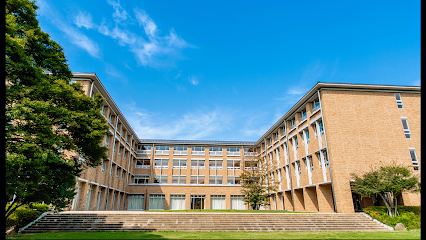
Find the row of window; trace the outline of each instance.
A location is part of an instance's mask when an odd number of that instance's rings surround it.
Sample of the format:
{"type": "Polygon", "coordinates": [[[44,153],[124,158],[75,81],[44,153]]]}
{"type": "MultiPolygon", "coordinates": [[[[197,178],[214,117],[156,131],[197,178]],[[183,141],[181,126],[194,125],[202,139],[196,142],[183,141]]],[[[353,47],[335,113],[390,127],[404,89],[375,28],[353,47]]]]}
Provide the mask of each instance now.
{"type": "MultiPolygon", "coordinates": [[[[173,169],[187,169],[187,159],[173,159],[173,169]]],[[[191,169],[205,169],[205,160],[199,159],[191,159],[191,169]]],[[[154,159],[154,168],[159,168],[168,169],[168,165],[169,159],[154,159]]],[[[227,169],[241,169],[241,160],[227,159],[227,169]]],[[[223,169],[223,160],[209,160],[209,169],[223,169]]],[[[135,168],[150,168],[150,159],[140,159],[136,161],[135,168]]]]}
{"type": "MultiPolygon", "coordinates": [[[[173,154],[176,155],[187,155],[187,151],[188,147],[186,146],[173,146],[173,154]]],[[[190,146],[192,155],[197,155],[201,154],[204,155],[205,153],[205,147],[201,146],[190,146]]],[[[227,155],[230,156],[239,156],[240,154],[240,147],[227,147],[227,155]]],[[[156,146],[155,148],[156,154],[168,154],[170,149],[169,146],[156,146]]],[[[209,153],[212,155],[222,155],[223,149],[222,147],[209,147],[209,153]]],[[[152,146],[146,145],[138,145],[138,152],[141,153],[147,153],[149,154],[152,148],[152,146]]],[[[249,148],[244,148],[244,152],[246,153],[253,152],[253,149],[249,148]]]]}
{"type": "MultiPolygon", "coordinates": [[[[190,176],[190,184],[206,184],[205,180],[205,176],[199,175],[192,175],[194,176],[190,176]]],[[[134,178],[134,184],[148,184],[149,182],[149,176],[147,175],[136,175],[134,178]]],[[[172,184],[187,184],[186,181],[186,175],[173,175],[172,178],[172,184]]],[[[218,184],[222,185],[223,183],[223,176],[217,175],[213,175],[209,176],[209,184],[218,184]]],[[[167,184],[168,175],[154,175],[153,182],[153,183],[162,184],[167,184]]],[[[238,185],[242,182],[239,176],[227,176],[227,184],[230,185],[238,185]]]]}
{"type": "MultiPolygon", "coordinates": [[[[149,197],[148,210],[165,210],[165,194],[150,194],[149,197]]],[[[186,196],[182,194],[170,194],[170,203],[169,210],[185,210],[185,202],[186,196]]],[[[128,210],[144,210],[144,195],[142,194],[140,195],[129,195],[128,210]]],[[[221,194],[210,195],[210,209],[226,209],[226,196],[221,194]]],[[[190,195],[190,209],[205,209],[205,195],[190,195]]],[[[231,195],[231,209],[238,210],[244,210],[245,208],[244,196],[240,195],[231,195]]]]}

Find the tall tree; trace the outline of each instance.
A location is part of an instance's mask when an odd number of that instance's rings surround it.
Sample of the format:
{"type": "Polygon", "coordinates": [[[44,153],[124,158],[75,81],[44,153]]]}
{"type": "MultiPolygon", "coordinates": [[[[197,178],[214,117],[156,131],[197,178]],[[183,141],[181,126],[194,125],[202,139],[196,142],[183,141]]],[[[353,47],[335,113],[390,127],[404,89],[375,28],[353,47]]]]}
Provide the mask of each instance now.
{"type": "Polygon", "coordinates": [[[244,201],[254,210],[259,210],[260,206],[264,206],[269,204],[270,198],[273,195],[270,193],[276,191],[277,187],[276,184],[272,184],[272,182],[267,178],[267,174],[262,171],[258,166],[260,159],[255,157],[247,157],[245,160],[245,167],[248,167],[250,169],[244,169],[242,174],[240,175],[241,183],[242,190],[241,191],[244,196],[244,201]]]}
{"type": "Polygon", "coordinates": [[[398,215],[397,206],[397,197],[405,191],[408,192],[415,192],[419,191],[419,181],[418,177],[413,175],[412,167],[409,166],[399,165],[394,162],[388,165],[383,165],[376,169],[372,169],[368,172],[362,175],[360,175],[353,173],[352,176],[355,181],[352,190],[364,197],[379,196],[385,204],[388,210],[388,215],[393,216],[398,215]]]}
{"type": "Polygon", "coordinates": [[[36,18],[36,11],[37,7],[34,1],[24,0],[6,0],[5,23],[5,83],[6,87],[5,116],[6,197],[6,204],[11,201],[18,204],[11,204],[5,215],[6,219],[19,205],[31,202],[44,201],[52,204],[56,207],[61,208],[69,204],[74,195],[75,177],[79,175],[83,167],[79,159],[83,159],[87,166],[97,166],[102,158],[106,158],[106,148],[99,145],[107,133],[106,119],[99,113],[103,100],[101,96],[97,95],[93,98],[86,96],[80,84],[70,84],[72,74],[68,67],[63,50],[59,44],[52,40],[48,34],[42,31],[36,18]]]}

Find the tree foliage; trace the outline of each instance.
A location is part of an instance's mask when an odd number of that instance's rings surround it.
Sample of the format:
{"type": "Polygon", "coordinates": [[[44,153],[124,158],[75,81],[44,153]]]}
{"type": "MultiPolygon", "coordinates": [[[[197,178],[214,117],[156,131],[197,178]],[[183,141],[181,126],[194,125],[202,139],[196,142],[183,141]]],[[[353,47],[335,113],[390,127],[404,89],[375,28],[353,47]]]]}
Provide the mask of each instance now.
{"type": "MultiPolygon", "coordinates": [[[[99,113],[103,100],[99,94],[92,98],[85,95],[81,85],[76,83],[70,84],[72,74],[69,69],[61,46],[51,39],[49,35],[41,30],[36,19],[36,11],[37,7],[33,1],[25,0],[6,0],[5,25],[5,82],[6,88],[5,119],[6,197],[6,203],[11,201],[20,203],[10,205],[17,206],[31,202],[44,201],[60,208],[68,205],[74,195],[75,177],[79,175],[82,170],[82,165],[79,161],[79,155],[90,166],[97,166],[102,158],[106,158],[106,148],[99,145],[107,132],[106,119],[99,113]]],[[[6,218],[15,210],[15,206],[6,210],[6,218]]]]}
{"type": "MultiPolygon", "coordinates": [[[[272,196],[271,192],[275,192],[277,188],[276,185],[271,183],[270,181],[266,181],[267,174],[262,173],[262,169],[253,167],[251,170],[243,170],[243,172],[240,176],[241,180],[241,185],[242,189],[241,191],[244,195],[244,199],[243,199],[246,203],[250,205],[253,210],[259,210],[260,206],[267,206],[270,202],[270,197],[272,196]]],[[[253,162],[258,163],[260,159],[254,158],[245,160],[245,163],[253,162]]]]}
{"type": "Polygon", "coordinates": [[[353,191],[364,197],[380,196],[387,208],[389,216],[394,216],[398,214],[397,207],[397,197],[405,191],[410,192],[415,192],[419,191],[419,179],[415,175],[414,177],[412,167],[408,166],[398,165],[395,162],[390,164],[381,166],[377,169],[372,169],[368,172],[360,176],[354,173],[351,175],[355,181],[353,187],[352,186],[353,191]]]}

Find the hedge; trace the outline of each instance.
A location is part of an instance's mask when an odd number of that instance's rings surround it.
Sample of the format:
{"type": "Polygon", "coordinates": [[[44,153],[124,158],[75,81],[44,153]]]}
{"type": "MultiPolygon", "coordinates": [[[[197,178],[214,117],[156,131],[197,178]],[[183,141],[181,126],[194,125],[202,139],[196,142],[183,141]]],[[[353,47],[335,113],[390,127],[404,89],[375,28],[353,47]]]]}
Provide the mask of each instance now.
{"type": "MultiPolygon", "coordinates": [[[[17,208],[6,220],[5,226],[6,230],[10,228],[11,227],[15,226],[15,230],[19,230],[18,229],[23,227],[35,220],[43,213],[49,211],[49,205],[46,204],[36,203],[35,204],[23,205],[17,208]]],[[[7,204],[5,210],[11,205],[7,204]]]]}
{"type": "Polygon", "coordinates": [[[395,227],[396,223],[402,223],[408,230],[415,229],[421,229],[421,206],[399,206],[397,207],[399,214],[399,216],[392,217],[388,215],[386,206],[371,206],[362,209],[365,213],[369,214],[372,218],[376,219],[381,222],[392,227],[395,227]]]}

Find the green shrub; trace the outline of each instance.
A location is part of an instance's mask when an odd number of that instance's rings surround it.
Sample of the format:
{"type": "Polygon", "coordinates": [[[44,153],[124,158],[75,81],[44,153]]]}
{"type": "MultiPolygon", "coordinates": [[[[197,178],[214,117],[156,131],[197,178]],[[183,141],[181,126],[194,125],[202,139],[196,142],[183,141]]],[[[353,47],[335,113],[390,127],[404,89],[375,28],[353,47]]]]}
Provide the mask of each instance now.
{"type": "MultiPolygon", "coordinates": [[[[23,205],[19,207],[6,219],[5,228],[8,229],[13,226],[16,226],[16,228],[21,228],[25,226],[36,219],[43,213],[47,211],[49,211],[49,205],[46,204],[36,203],[35,204],[23,205]]],[[[5,210],[11,205],[7,204],[5,210]]]]}
{"type": "Polygon", "coordinates": [[[49,205],[45,204],[37,203],[33,204],[30,204],[29,207],[30,208],[34,210],[36,210],[42,213],[46,212],[50,210],[49,205]]]}
{"type": "Polygon", "coordinates": [[[369,206],[371,207],[364,208],[363,211],[368,214],[373,218],[385,224],[390,226],[395,227],[396,223],[402,223],[408,230],[415,229],[420,229],[421,223],[421,206],[398,206],[399,216],[390,217],[387,212],[387,208],[384,206],[369,206]]]}
{"type": "Polygon", "coordinates": [[[25,226],[31,222],[37,219],[42,213],[38,211],[25,209],[23,210],[17,210],[15,211],[15,215],[16,215],[18,220],[17,225],[18,228],[21,228],[25,226]]]}

